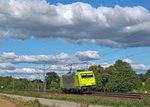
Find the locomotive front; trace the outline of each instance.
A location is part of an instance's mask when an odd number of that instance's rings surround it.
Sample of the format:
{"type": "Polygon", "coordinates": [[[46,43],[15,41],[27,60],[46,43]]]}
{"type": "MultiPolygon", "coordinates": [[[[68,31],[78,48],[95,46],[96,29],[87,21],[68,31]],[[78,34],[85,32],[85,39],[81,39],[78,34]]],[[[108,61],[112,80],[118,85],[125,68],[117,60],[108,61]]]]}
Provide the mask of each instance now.
{"type": "Polygon", "coordinates": [[[84,91],[88,91],[95,90],[96,89],[96,85],[95,76],[93,72],[94,71],[84,71],[80,72],[77,72],[77,74],[79,78],[79,84],[80,88],[84,91]]]}

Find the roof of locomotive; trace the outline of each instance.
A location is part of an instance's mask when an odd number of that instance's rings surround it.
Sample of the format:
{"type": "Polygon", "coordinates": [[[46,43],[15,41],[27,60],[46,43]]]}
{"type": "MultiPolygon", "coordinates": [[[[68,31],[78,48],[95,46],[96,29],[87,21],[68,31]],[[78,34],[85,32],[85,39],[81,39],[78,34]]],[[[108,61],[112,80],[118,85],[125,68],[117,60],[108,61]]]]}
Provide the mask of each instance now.
{"type": "Polygon", "coordinates": [[[77,71],[76,74],[89,73],[93,73],[93,71],[89,70],[85,70],[83,71],[82,69],[81,71],[77,71]]]}
{"type": "Polygon", "coordinates": [[[89,70],[78,70],[75,72],[69,72],[66,74],[62,76],[72,76],[76,74],[87,73],[93,73],[93,71],[89,70]]]}

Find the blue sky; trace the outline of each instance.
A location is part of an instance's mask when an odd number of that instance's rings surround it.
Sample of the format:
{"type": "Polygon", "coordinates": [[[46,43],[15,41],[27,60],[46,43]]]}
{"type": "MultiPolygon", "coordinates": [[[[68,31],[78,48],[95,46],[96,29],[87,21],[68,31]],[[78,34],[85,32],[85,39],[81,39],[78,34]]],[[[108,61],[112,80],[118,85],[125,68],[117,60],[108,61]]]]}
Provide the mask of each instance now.
{"type": "Polygon", "coordinates": [[[125,1],[119,0],[93,0],[95,1],[91,0],[46,0],[49,1],[51,3],[57,4],[58,3],[69,4],[75,2],[81,2],[88,3],[95,7],[97,7],[101,5],[108,6],[112,7],[116,5],[125,6],[137,6],[138,5],[143,6],[147,8],[149,7],[148,4],[149,1],[147,0],[123,0],[125,1]]]}
{"type": "Polygon", "coordinates": [[[88,0],[26,0],[21,3],[21,0],[7,0],[9,1],[2,0],[0,4],[1,13],[0,36],[0,72],[4,74],[5,71],[10,72],[20,72],[27,73],[36,71],[33,67],[37,67],[42,66],[44,61],[49,64],[53,64],[54,68],[62,68],[55,65],[58,61],[62,62],[71,63],[70,62],[88,61],[94,64],[100,64],[105,67],[110,65],[114,63],[117,59],[121,59],[130,63],[133,68],[139,73],[143,73],[150,68],[150,63],[149,59],[150,47],[149,49],[150,43],[150,9],[149,5],[150,1],[146,0],[88,0]]]}

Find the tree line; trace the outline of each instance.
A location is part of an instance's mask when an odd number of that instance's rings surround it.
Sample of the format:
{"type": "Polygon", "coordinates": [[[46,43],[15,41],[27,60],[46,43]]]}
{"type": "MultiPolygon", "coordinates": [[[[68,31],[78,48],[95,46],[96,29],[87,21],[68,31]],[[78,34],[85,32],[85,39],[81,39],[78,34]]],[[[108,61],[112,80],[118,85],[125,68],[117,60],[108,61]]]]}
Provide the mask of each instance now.
{"type": "Polygon", "coordinates": [[[101,67],[103,66],[97,65],[90,66],[89,70],[93,70],[95,74],[97,83],[97,90],[99,91],[116,92],[132,92],[137,91],[139,92],[150,91],[150,70],[146,70],[148,71],[144,74],[136,74],[136,70],[135,72],[132,67],[126,62],[121,61],[123,60],[117,60],[114,64],[106,68],[101,67]]]}
{"type": "Polygon", "coordinates": [[[31,90],[36,89],[38,88],[36,87],[43,87],[38,85],[42,85],[43,82],[40,80],[31,80],[33,81],[26,79],[16,79],[10,76],[5,76],[7,77],[0,77],[0,89],[10,89],[14,90],[19,89],[33,89],[31,90]]]}
{"type": "MultiPolygon", "coordinates": [[[[150,70],[147,70],[145,74],[136,74],[136,70],[135,72],[132,67],[126,62],[121,61],[123,60],[117,60],[114,64],[106,68],[105,68],[100,65],[93,65],[89,67],[89,71],[90,70],[94,71],[95,76],[97,85],[97,91],[110,92],[150,92],[150,70]]],[[[59,81],[60,83],[60,78],[58,74],[55,72],[48,72],[45,77],[45,79],[44,81],[37,79],[33,80],[23,79],[17,79],[10,77],[12,76],[4,77],[0,77],[0,89],[24,89],[37,90],[42,91],[44,87],[44,82],[46,82],[46,86],[45,86],[47,90],[57,90],[60,88],[59,81]]]]}

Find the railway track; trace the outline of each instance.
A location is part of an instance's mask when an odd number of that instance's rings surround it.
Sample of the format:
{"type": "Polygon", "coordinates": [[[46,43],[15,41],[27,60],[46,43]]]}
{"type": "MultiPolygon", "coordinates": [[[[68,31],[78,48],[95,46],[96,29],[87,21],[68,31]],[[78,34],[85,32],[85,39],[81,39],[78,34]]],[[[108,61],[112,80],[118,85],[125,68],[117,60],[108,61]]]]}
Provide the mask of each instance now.
{"type": "MultiPolygon", "coordinates": [[[[88,95],[91,96],[89,95],[94,96],[111,97],[122,98],[135,99],[143,99],[141,98],[148,96],[146,97],[150,97],[150,94],[136,93],[120,93],[106,92],[98,92],[92,91],[94,92],[79,94],[70,93],[68,94],[77,95],[88,95]]],[[[52,94],[65,94],[67,93],[63,93],[60,91],[46,91],[43,93],[52,94]]],[[[43,91],[31,90],[22,90],[20,91],[29,92],[35,92],[33,93],[37,92],[40,92],[42,95],[43,91]]]]}
{"type": "Polygon", "coordinates": [[[111,97],[124,98],[137,99],[141,99],[146,96],[150,96],[149,94],[135,93],[114,93],[108,92],[110,93],[106,92],[92,92],[93,97],[94,96],[98,96],[111,97]]]}

